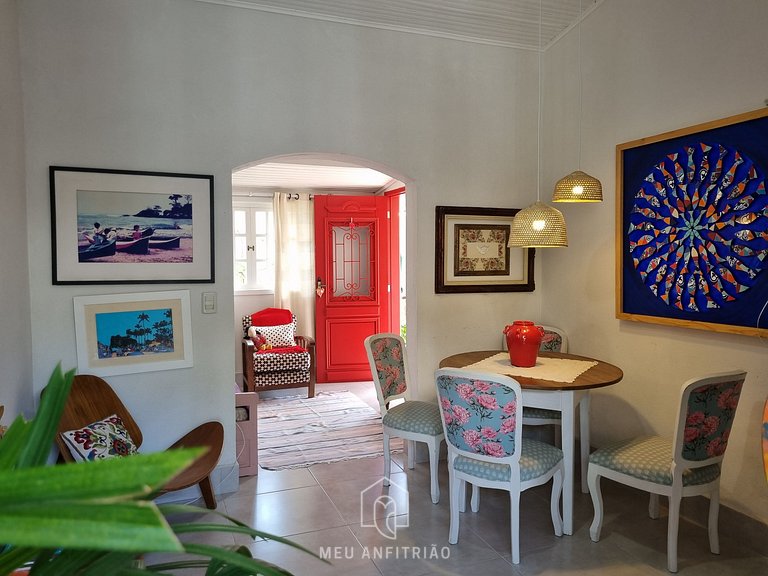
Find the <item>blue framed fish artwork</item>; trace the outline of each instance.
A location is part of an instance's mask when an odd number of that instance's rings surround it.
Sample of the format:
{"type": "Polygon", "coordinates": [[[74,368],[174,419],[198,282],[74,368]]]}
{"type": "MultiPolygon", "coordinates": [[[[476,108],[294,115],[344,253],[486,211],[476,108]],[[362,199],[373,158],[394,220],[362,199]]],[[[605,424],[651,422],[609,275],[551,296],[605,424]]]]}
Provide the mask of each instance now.
{"type": "Polygon", "coordinates": [[[768,194],[765,189],[768,172],[768,108],[617,145],[617,281],[616,316],[621,319],[756,336],[768,336],[768,194]]]}

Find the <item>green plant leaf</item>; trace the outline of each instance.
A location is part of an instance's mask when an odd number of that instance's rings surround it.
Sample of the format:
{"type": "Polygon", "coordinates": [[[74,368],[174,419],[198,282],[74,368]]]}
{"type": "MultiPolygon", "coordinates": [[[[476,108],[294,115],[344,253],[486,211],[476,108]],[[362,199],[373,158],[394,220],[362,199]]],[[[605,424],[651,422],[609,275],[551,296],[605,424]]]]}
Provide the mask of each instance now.
{"type": "Polygon", "coordinates": [[[46,463],[71,386],[75,371],[74,369],[63,374],[60,363],[57,364],[41,397],[40,405],[31,427],[27,441],[20,454],[17,463],[17,468],[25,468],[33,466],[41,466],[46,463]]]}
{"type": "MultiPolygon", "coordinates": [[[[320,559],[318,555],[310,550],[288,539],[266,532],[255,529],[240,521],[235,518],[217,511],[207,511],[208,514],[215,514],[227,520],[232,524],[201,523],[195,522],[182,523],[177,521],[172,522],[172,528],[176,534],[182,534],[198,532],[224,532],[244,534],[256,538],[263,538],[290,546],[320,559]]],[[[176,515],[200,514],[200,510],[196,507],[185,505],[164,504],[158,506],[164,515],[172,518],[176,515]]],[[[325,562],[330,564],[327,560],[321,559],[325,562]]]]}
{"type": "Polygon", "coordinates": [[[15,468],[20,454],[28,442],[27,440],[31,427],[31,423],[25,421],[20,414],[13,422],[6,431],[4,435],[0,440],[0,472],[7,470],[11,470],[15,468]]]}
{"type": "Polygon", "coordinates": [[[181,551],[181,546],[163,517],[151,502],[132,502],[108,504],[69,502],[50,502],[43,506],[30,504],[25,506],[17,505],[0,510],[0,540],[19,546],[55,547],[75,549],[114,550],[134,552],[149,551],[181,551]]]}
{"type": "MultiPolygon", "coordinates": [[[[206,576],[235,576],[241,572],[240,568],[236,566],[230,566],[224,561],[220,559],[212,559],[206,571],[206,576]]],[[[252,558],[250,550],[244,546],[237,546],[228,549],[247,558],[252,558]]],[[[266,567],[272,567],[271,565],[266,567]]]]}
{"type": "Polygon", "coordinates": [[[39,552],[39,548],[13,548],[1,553],[0,554],[0,574],[9,574],[16,568],[34,559],[39,552]]]}
{"type": "Polygon", "coordinates": [[[177,539],[154,503],[133,498],[145,498],[188,465],[201,453],[201,449],[184,449],[153,454],[111,459],[105,461],[19,469],[0,474],[0,541],[17,546],[32,546],[58,548],[84,548],[143,552],[156,550],[177,551],[181,549],[177,539]]]}
{"type": "Polygon", "coordinates": [[[33,575],[38,576],[61,576],[65,574],[76,574],[80,576],[103,576],[107,574],[114,576],[121,573],[124,568],[133,564],[136,557],[135,553],[80,550],[53,550],[40,554],[33,567],[33,575]]]}
{"type": "MultiPolygon", "coordinates": [[[[205,449],[189,448],[164,452],[120,458],[111,458],[106,460],[22,469],[0,474],[0,515],[9,507],[34,502],[44,507],[49,502],[75,500],[100,501],[104,502],[126,500],[136,497],[146,498],[196,459],[205,449]]],[[[0,536],[0,542],[9,542],[4,536],[0,536]]]]}
{"type": "MultiPolygon", "coordinates": [[[[117,552],[101,552],[93,557],[91,561],[77,572],[78,576],[98,576],[123,574],[125,570],[130,568],[135,562],[137,557],[136,553],[117,552]]],[[[68,550],[65,553],[69,553],[76,561],[79,556],[83,556],[80,551],[68,550]]],[[[51,572],[50,576],[58,576],[59,572],[51,572]]]]}
{"type": "Polygon", "coordinates": [[[207,568],[210,564],[210,559],[199,558],[192,560],[181,560],[171,561],[149,565],[146,566],[146,572],[154,573],[159,572],[165,573],[167,571],[180,570],[184,570],[196,568],[207,568]]]}
{"type": "Polygon", "coordinates": [[[184,548],[187,553],[205,556],[210,558],[214,561],[218,561],[225,562],[227,566],[237,567],[246,570],[245,574],[257,574],[261,576],[294,576],[291,572],[267,562],[252,558],[249,553],[247,557],[239,552],[219,547],[201,544],[185,543],[184,548]]]}

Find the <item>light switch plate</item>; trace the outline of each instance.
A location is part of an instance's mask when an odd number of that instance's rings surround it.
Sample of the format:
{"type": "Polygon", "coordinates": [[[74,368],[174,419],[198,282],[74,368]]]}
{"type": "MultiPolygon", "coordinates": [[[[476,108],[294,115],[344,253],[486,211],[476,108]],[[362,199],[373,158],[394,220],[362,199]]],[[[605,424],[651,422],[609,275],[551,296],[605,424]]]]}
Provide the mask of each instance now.
{"type": "Polygon", "coordinates": [[[217,303],[216,292],[206,292],[202,294],[202,312],[205,314],[210,314],[216,312],[217,303]]]}

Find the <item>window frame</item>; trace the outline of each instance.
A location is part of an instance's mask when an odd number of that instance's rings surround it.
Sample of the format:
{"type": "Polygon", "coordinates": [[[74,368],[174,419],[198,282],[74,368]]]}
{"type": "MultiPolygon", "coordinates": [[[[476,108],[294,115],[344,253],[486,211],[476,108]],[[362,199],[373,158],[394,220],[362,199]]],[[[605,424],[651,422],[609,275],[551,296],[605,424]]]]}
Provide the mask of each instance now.
{"type": "MultiPolygon", "coordinates": [[[[271,262],[274,271],[276,258],[275,249],[275,228],[273,202],[272,196],[235,197],[232,204],[232,227],[233,249],[232,255],[233,269],[233,289],[235,295],[265,295],[274,294],[275,288],[275,278],[273,273],[272,285],[268,288],[258,288],[247,285],[243,288],[238,288],[239,284],[235,280],[234,275],[237,269],[237,264],[241,261],[236,259],[236,238],[241,235],[236,233],[235,222],[236,212],[244,210],[247,214],[246,221],[246,243],[255,246],[257,237],[254,224],[254,213],[263,212],[267,214],[267,231],[264,235],[267,240],[267,262],[271,262]]],[[[252,267],[256,267],[255,250],[254,255],[248,254],[246,261],[246,270],[250,273],[252,267]]]]}

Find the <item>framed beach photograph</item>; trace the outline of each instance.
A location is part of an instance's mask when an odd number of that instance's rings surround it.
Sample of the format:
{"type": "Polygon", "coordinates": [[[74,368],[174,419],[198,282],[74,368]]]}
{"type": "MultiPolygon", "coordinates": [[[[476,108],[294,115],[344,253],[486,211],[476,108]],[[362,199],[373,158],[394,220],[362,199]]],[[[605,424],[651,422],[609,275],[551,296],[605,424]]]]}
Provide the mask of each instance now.
{"type": "Polygon", "coordinates": [[[507,246],[513,219],[519,209],[441,206],[436,206],[435,293],[508,292],[534,290],[534,249],[511,248],[507,246]]]}
{"type": "Polygon", "coordinates": [[[620,144],[617,149],[616,284],[616,315],[619,319],[762,337],[768,336],[768,198],[765,188],[768,171],[768,108],[620,144]]]}
{"type": "Polygon", "coordinates": [[[49,170],[50,180],[52,243],[52,284],[210,283],[214,280],[213,175],[203,175],[51,166],[49,170]]]}
{"type": "Polygon", "coordinates": [[[193,366],[189,291],[166,291],[160,292],[74,297],[75,326],[78,362],[78,372],[103,376],[185,368],[193,366]]]}

